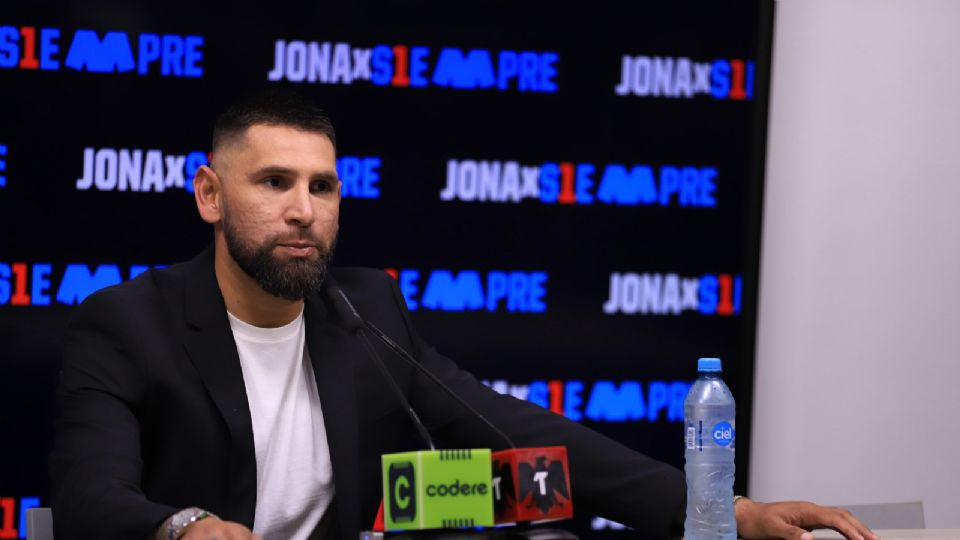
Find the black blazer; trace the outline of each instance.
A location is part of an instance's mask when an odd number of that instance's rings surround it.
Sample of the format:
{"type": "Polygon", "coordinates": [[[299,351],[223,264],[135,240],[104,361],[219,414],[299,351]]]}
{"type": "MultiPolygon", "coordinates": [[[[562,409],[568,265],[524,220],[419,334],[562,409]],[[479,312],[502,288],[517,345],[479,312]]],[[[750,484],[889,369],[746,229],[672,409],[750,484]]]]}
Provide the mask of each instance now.
{"type": "MultiPolygon", "coordinates": [[[[77,308],[68,331],[58,392],[60,412],[50,465],[56,538],[145,539],[173,512],[194,505],[252,528],[256,502],[256,467],[251,420],[238,354],[214,272],[212,247],[191,261],[148,272],[128,282],[94,293],[77,308]]],[[[685,501],[683,474],[538,406],[498,394],[423,343],[414,330],[401,295],[393,280],[380,270],[339,268],[331,273],[360,313],[388,334],[522,446],[567,445],[575,508],[634,526],[648,533],[664,535],[680,531],[685,501]]],[[[409,420],[358,340],[315,292],[305,302],[306,338],[323,409],[336,492],[330,516],[344,540],[354,540],[359,530],[370,527],[381,499],[380,454],[422,447],[409,420]]],[[[504,443],[387,349],[375,343],[393,375],[440,446],[504,448],[504,443]]]]}

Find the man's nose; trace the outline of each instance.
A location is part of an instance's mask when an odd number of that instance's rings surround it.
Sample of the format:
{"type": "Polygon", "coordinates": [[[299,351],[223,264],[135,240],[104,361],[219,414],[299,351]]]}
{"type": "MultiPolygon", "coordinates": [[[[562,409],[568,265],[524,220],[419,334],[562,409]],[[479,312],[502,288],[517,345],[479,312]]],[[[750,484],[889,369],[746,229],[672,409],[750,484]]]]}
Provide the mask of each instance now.
{"type": "Polygon", "coordinates": [[[287,221],[303,227],[310,226],[316,218],[314,213],[313,202],[313,197],[309,190],[309,186],[299,186],[289,191],[289,197],[285,216],[287,221]]]}

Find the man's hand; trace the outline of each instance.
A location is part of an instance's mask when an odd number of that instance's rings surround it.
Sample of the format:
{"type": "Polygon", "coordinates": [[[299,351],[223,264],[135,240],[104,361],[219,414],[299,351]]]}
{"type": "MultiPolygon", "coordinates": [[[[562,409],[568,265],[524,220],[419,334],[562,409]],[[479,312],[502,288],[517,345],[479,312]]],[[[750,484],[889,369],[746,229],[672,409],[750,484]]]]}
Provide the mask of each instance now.
{"type": "Polygon", "coordinates": [[[224,521],[212,516],[192,523],[185,528],[180,540],[261,540],[261,538],[239,523],[224,521]]]}
{"type": "Polygon", "coordinates": [[[809,502],[760,503],[742,497],[735,505],[736,519],[740,536],[753,539],[766,538],[780,538],[792,540],[811,540],[815,537],[808,529],[829,528],[839,532],[851,540],[880,540],[877,536],[849,512],[843,509],[820,506],[809,502]]]}

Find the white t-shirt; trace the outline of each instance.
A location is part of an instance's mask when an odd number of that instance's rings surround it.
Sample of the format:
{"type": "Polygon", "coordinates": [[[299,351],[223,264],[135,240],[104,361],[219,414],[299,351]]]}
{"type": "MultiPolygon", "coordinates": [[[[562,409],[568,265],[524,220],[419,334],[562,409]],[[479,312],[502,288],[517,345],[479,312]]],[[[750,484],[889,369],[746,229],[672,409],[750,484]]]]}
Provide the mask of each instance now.
{"type": "Polygon", "coordinates": [[[268,540],[299,540],[319,537],[322,533],[318,526],[334,495],[332,468],[316,381],[305,342],[304,318],[302,313],[290,323],[279,328],[260,328],[244,322],[228,313],[240,360],[251,415],[257,467],[257,496],[253,532],[268,540]]]}

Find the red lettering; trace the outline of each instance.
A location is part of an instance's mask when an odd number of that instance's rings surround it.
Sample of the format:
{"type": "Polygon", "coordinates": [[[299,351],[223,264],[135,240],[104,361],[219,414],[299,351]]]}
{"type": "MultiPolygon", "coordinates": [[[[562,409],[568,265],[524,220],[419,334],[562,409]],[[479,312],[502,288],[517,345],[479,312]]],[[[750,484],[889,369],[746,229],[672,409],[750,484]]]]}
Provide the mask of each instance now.
{"type": "Polygon", "coordinates": [[[19,537],[18,530],[14,528],[15,506],[15,499],[11,497],[4,497],[0,499],[0,512],[2,512],[2,516],[0,516],[0,539],[14,539],[19,537]]]}
{"type": "Polygon", "coordinates": [[[21,27],[21,34],[23,38],[22,55],[19,65],[20,69],[37,69],[39,65],[36,53],[36,27],[21,27]]]}
{"type": "Polygon", "coordinates": [[[559,165],[561,172],[561,190],[558,196],[558,202],[561,204],[572,204],[576,203],[576,195],[574,187],[574,163],[564,162],[559,165]]]}
{"type": "Polygon", "coordinates": [[[27,264],[22,262],[11,264],[12,271],[15,277],[14,292],[10,299],[10,305],[19,305],[23,306],[30,305],[31,297],[26,291],[27,283],[27,264]]]}
{"type": "Polygon", "coordinates": [[[732,283],[732,277],[728,274],[717,275],[720,288],[719,302],[716,311],[717,315],[732,315],[734,310],[732,300],[732,294],[733,290],[732,283]]]}
{"type": "Polygon", "coordinates": [[[395,59],[395,65],[394,76],[391,81],[391,86],[404,87],[408,87],[410,83],[408,71],[408,50],[407,46],[401,45],[397,45],[393,47],[393,52],[395,59]]]}
{"type": "Polygon", "coordinates": [[[548,387],[550,395],[550,410],[557,414],[563,415],[564,411],[563,403],[564,389],[564,385],[563,381],[556,380],[548,381],[548,387]]]}
{"type": "Polygon", "coordinates": [[[731,88],[729,94],[729,98],[733,100],[742,100],[746,99],[744,62],[741,60],[730,60],[731,72],[731,88]]]}

